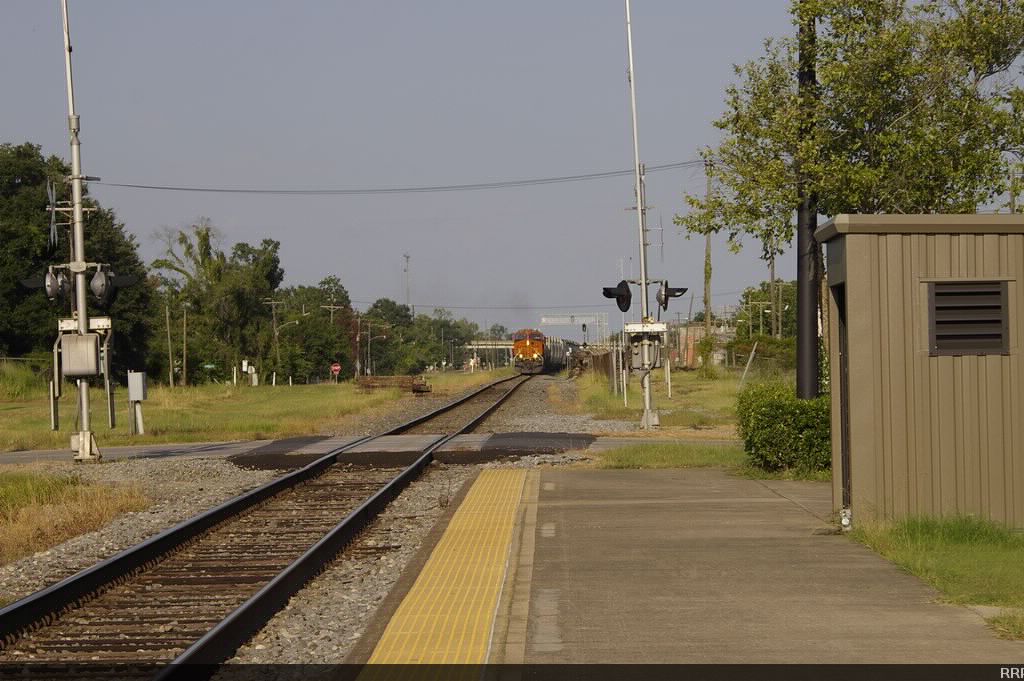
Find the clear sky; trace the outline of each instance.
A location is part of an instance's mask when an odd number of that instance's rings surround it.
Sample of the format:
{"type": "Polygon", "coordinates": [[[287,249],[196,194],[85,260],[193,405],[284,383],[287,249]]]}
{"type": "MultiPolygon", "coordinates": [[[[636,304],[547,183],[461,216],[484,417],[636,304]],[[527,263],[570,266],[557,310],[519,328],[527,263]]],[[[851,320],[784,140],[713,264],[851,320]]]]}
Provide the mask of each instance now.
{"type": "MultiPolygon", "coordinates": [[[[460,184],[630,169],[632,162],[623,1],[619,0],[381,0],[323,1],[70,0],[77,107],[81,116],[83,170],[108,182],[258,188],[319,189],[460,184]]],[[[631,176],[591,181],[485,191],[363,196],[266,196],[164,192],[91,185],[90,191],[137,235],[147,262],[160,254],[155,230],[182,227],[205,215],[222,231],[225,243],[279,239],[287,284],[315,283],[331,273],[339,276],[357,303],[387,296],[404,303],[403,252],[411,255],[412,301],[420,312],[439,304],[478,322],[533,327],[543,313],[607,311],[615,324],[620,314],[599,290],[618,281],[620,259],[637,274],[637,233],[631,176]]],[[[632,0],[641,157],[648,166],[695,159],[699,148],[718,139],[711,121],[722,112],[724,87],[734,79],[732,64],[756,57],[765,38],[791,32],[787,0],[632,0]]],[[[46,153],[69,156],[59,0],[4,0],[0,13],[0,82],[4,96],[0,142],[38,142],[46,153]]],[[[670,221],[684,209],[683,192],[704,190],[700,167],[648,175],[649,227],[666,229],[651,232],[650,274],[696,291],[699,310],[704,239],[687,240],[670,221]]],[[[735,256],[715,239],[714,305],[736,302],[736,291],[768,277],[756,243],[735,256]]],[[[780,276],[793,277],[792,253],[781,262],[780,276]]],[[[668,313],[686,312],[687,303],[676,301],[668,313]]]]}

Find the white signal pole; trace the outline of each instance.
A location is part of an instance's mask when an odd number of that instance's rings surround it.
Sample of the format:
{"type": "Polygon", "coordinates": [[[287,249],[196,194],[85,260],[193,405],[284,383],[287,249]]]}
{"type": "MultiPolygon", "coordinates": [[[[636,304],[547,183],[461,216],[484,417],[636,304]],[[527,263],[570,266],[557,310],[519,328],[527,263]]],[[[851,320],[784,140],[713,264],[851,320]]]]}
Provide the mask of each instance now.
{"type": "MultiPolygon", "coordinates": [[[[628,61],[628,79],[629,83],[632,120],[632,135],[634,156],[635,190],[637,205],[639,244],[641,321],[646,324],[649,320],[647,264],[646,219],[646,211],[643,170],[639,154],[635,75],[631,23],[630,0],[625,0],[628,61]]],[[[641,382],[644,400],[644,411],[641,424],[644,429],[659,425],[658,413],[653,409],[651,392],[650,375],[652,367],[650,342],[645,335],[641,343],[641,353],[642,373],[641,382]]]]}
{"type": "MultiPolygon", "coordinates": [[[[62,11],[68,105],[68,118],[71,153],[71,178],[73,211],[72,258],[69,268],[74,275],[74,311],[77,321],[78,334],[89,334],[89,324],[87,307],[86,260],[84,244],[84,224],[82,200],[83,190],[79,133],[80,129],[80,120],[75,107],[72,73],[71,50],[67,0],[62,0],[62,11]]],[[[91,428],[88,378],[77,378],[79,401],[79,431],[77,435],[77,449],[76,460],[98,460],[99,454],[91,428]]]]}

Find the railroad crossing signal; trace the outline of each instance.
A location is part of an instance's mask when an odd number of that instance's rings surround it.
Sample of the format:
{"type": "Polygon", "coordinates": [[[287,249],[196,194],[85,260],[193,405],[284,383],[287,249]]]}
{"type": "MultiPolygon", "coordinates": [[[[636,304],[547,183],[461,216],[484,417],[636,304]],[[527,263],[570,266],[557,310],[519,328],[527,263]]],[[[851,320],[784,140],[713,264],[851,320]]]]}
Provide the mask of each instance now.
{"type": "Polygon", "coordinates": [[[629,310],[631,303],[631,292],[629,284],[626,280],[621,280],[617,286],[613,287],[603,287],[603,294],[605,298],[614,298],[620,311],[625,312],[629,310]]]}
{"type": "Polygon", "coordinates": [[[685,294],[688,289],[686,288],[673,288],[668,286],[668,281],[663,279],[656,295],[656,300],[663,310],[667,310],[669,299],[679,297],[685,294]]]}

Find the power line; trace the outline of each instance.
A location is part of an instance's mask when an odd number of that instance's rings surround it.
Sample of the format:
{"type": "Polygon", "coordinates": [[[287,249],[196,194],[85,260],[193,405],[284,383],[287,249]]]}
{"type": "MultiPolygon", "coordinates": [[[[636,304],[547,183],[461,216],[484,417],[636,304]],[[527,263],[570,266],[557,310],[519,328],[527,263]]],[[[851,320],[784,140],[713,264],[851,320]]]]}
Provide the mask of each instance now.
{"type": "MultiPolygon", "coordinates": [[[[625,170],[607,171],[549,177],[462,184],[442,185],[323,189],[306,189],[244,188],[156,185],[132,183],[102,182],[92,182],[101,186],[160,191],[297,196],[321,195],[326,196],[348,196],[390,194],[406,194],[489,190],[595,180],[634,174],[634,168],[625,170]]],[[[648,172],[665,171],[695,166],[703,163],[703,160],[690,160],[645,167],[648,172]]]]}
{"type": "MultiPolygon", "coordinates": [[[[612,303],[594,304],[539,305],[484,306],[446,305],[442,304],[416,303],[418,307],[425,308],[455,310],[510,310],[514,311],[523,310],[557,310],[586,308],[595,309],[605,309],[612,303]]],[[[713,294],[713,297],[721,297],[742,294],[745,290],[727,291],[713,294]]],[[[356,300],[350,300],[351,304],[365,305],[369,306],[378,301],[356,300]]]]}

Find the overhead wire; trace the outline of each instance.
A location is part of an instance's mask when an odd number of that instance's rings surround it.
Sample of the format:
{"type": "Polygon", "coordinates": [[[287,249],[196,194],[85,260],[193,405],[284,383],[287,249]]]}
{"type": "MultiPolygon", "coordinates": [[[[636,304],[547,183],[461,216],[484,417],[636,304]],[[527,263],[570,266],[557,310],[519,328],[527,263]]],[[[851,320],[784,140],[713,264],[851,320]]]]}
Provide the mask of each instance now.
{"type": "MultiPolygon", "coordinates": [[[[410,306],[415,307],[454,310],[560,310],[607,308],[615,303],[610,301],[602,304],[595,304],[591,303],[574,305],[532,305],[528,304],[504,306],[471,306],[423,303],[417,302],[410,306]]],[[[721,297],[740,294],[744,293],[745,290],[726,291],[715,293],[711,297],[721,297]]],[[[359,300],[349,300],[352,305],[372,305],[377,301],[359,300]]]]}
{"type": "MultiPolygon", "coordinates": [[[[309,189],[247,188],[163,185],[117,182],[94,181],[90,184],[111,187],[160,191],[289,196],[351,196],[393,194],[408,194],[489,190],[595,180],[634,174],[634,168],[624,170],[606,171],[537,178],[443,185],[309,189]]],[[[646,173],[661,172],[704,164],[702,160],[690,160],[645,166],[646,173]]]]}

